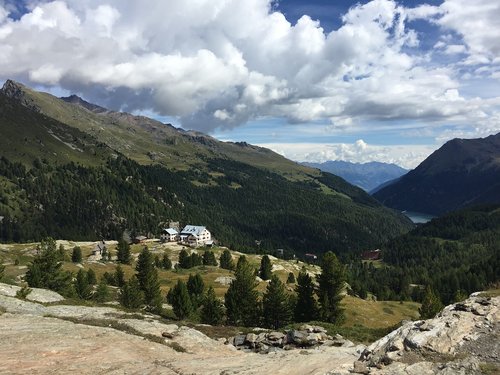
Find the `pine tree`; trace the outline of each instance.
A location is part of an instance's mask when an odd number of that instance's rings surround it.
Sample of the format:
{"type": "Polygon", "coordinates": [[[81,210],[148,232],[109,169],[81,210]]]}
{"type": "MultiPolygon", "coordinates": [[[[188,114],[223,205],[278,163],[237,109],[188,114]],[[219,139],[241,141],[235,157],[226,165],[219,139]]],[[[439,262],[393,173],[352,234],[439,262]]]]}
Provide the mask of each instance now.
{"type": "Polygon", "coordinates": [[[52,238],[48,237],[41,241],[37,254],[32,262],[28,267],[25,279],[30,287],[47,288],[58,292],[69,297],[74,292],[72,286],[71,280],[72,276],[71,273],[62,270],[62,264],[57,257],[56,243],[52,238]]]}
{"type": "Polygon", "coordinates": [[[74,286],[77,296],[81,299],[87,300],[91,298],[92,296],[92,288],[89,284],[88,281],[87,273],[82,269],[80,269],[77,274],[74,286]]]}
{"type": "Polygon", "coordinates": [[[139,281],[136,276],[132,276],[130,280],[123,285],[120,291],[120,295],[119,300],[122,305],[127,308],[134,309],[140,308],[143,304],[144,300],[144,295],[140,287],[139,281]]]}
{"type": "Polygon", "coordinates": [[[171,270],[172,266],[172,263],[167,253],[165,253],[163,254],[162,263],[162,268],[164,268],[166,270],[171,270]]]}
{"type": "Polygon", "coordinates": [[[427,319],[434,318],[437,313],[442,310],[444,306],[438,296],[434,292],[430,286],[427,286],[426,288],[424,297],[422,301],[422,304],[419,310],[421,320],[422,319],[427,319]]]}
{"type": "Polygon", "coordinates": [[[188,291],[186,284],[182,280],[178,279],[177,283],[169,292],[167,296],[168,302],[172,305],[174,313],[178,319],[182,320],[188,317],[192,312],[193,308],[188,291]]]}
{"type": "Polygon", "coordinates": [[[88,283],[89,285],[93,285],[97,284],[97,278],[95,272],[92,268],[89,268],[87,272],[87,277],[88,283]]]}
{"type": "Polygon", "coordinates": [[[157,313],[161,312],[162,306],[162,301],[160,285],[158,278],[158,272],[154,265],[154,257],[147,247],[144,247],[138,258],[138,261],[136,267],[137,274],[136,275],[144,295],[144,301],[146,306],[149,311],[157,313]]]}
{"type": "Polygon", "coordinates": [[[201,256],[196,253],[192,253],[190,256],[190,265],[191,269],[193,267],[200,266],[203,264],[203,260],[201,256]]]}
{"type": "Polygon", "coordinates": [[[233,270],[234,268],[234,263],[231,254],[229,250],[225,249],[221,255],[219,260],[220,268],[229,270],[233,270]]]}
{"type": "Polygon", "coordinates": [[[190,274],[187,283],[187,287],[190,298],[194,309],[197,309],[201,303],[203,299],[203,295],[205,287],[203,280],[200,274],[193,275],[190,274]]]}
{"type": "Polygon", "coordinates": [[[203,255],[203,265],[213,266],[217,266],[218,264],[214,254],[213,251],[206,250],[203,255]]]}
{"type": "Polygon", "coordinates": [[[110,294],[109,288],[104,278],[99,282],[99,283],[93,297],[97,302],[101,303],[106,302],[109,300],[110,294]]]}
{"type": "Polygon", "coordinates": [[[82,252],[80,247],[79,246],[75,246],[72,251],[72,254],[71,259],[73,263],[81,263],[82,261],[82,252]]]}
{"type": "Polygon", "coordinates": [[[101,254],[101,260],[104,261],[108,260],[108,251],[106,246],[104,246],[101,254]]]}
{"type": "Polygon", "coordinates": [[[159,256],[160,255],[155,255],[154,258],[154,263],[156,268],[162,268],[162,262],[159,256]]]}
{"type": "Polygon", "coordinates": [[[259,275],[262,280],[268,280],[271,278],[272,274],[272,265],[270,259],[268,255],[264,255],[261,260],[259,272],[259,275]]]}
{"type": "Polygon", "coordinates": [[[191,262],[191,258],[185,249],[182,249],[179,254],[179,260],[178,264],[180,268],[187,269],[191,268],[192,266],[191,262]]]}
{"type": "Polygon", "coordinates": [[[303,269],[299,274],[297,280],[297,284],[295,288],[296,294],[297,295],[295,307],[294,314],[295,321],[300,322],[306,322],[311,321],[317,319],[318,315],[318,308],[317,303],[314,296],[315,290],[314,284],[312,279],[310,275],[303,269]]]}
{"type": "Polygon", "coordinates": [[[291,317],[290,302],[285,290],[285,286],[279,279],[277,275],[273,275],[263,296],[262,306],[263,308],[263,318],[265,326],[276,330],[285,325],[290,321],[291,317]]]}
{"type": "Polygon", "coordinates": [[[260,307],[258,299],[258,293],[255,289],[258,284],[255,279],[255,274],[254,270],[248,262],[243,259],[246,259],[242,256],[239,261],[235,273],[235,278],[231,283],[225,295],[225,302],[227,318],[228,322],[233,325],[238,325],[251,326],[257,324],[260,313],[260,307]]]}
{"type": "Polygon", "coordinates": [[[57,254],[57,259],[60,261],[64,261],[65,259],[66,254],[64,245],[60,243],[57,254]]]}
{"type": "Polygon", "coordinates": [[[344,312],[340,304],[343,297],[342,293],[343,291],[346,278],[345,269],[343,265],[339,261],[333,252],[328,252],[323,255],[321,265],[322,271],[318,278],[319,287],[318,288],[318,295],[320,306],[320,318],[324,321],[336,324],[341,324],[344,319],[344,312]]]}
{"type": "Polygon", "coordinates": [[[206,324],[214,325],[218,325],[222,323],[223,317],[223,307],[221,301],[216,297],[214,289],[210,286],[204,299],[202,308],[201,313],[201,321],[206,324]]]}
{"type": "Polygon", "coordinates": [[[130,264],[131,262],[130,246],[128,242],[123,239],[120,239],[117,246],[117,259],[118,263],[126,264],[130,264]]]}
{"type": "Polygon", "coordinates": [[[293,272],[289,272],[286,283],[289,284],[295,284],[296,282],[295,276],[293,272]]]}
{"type": "Polygon", "coordinates": [[[125,275],[123,270],[120,264],[118,264],[115,269],[114,276],[114,285],[121,287],[125,284],[125,275]]]}

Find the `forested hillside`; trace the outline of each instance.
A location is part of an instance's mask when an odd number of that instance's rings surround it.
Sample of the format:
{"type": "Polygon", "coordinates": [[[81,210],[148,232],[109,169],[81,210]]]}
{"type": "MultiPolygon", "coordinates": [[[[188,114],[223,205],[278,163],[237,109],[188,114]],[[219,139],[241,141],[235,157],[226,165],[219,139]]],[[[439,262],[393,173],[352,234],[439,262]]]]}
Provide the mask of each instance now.
{"type": "MultiPolygon", "coordinates": [[[[321,252],[332,250],[342,253],[355,252],[381,244],[389,238],[405,232],[412,224],[401,215],[381,205],[367,194],[338,177],[298,165],[267,150],[244,144],[226,144],[202,135],[194,137],[167,125],[147,136],[144,127],[153,121],[130,116],[126,129],[122,120],[116,120],[118,124],[102,123],[102,137],[96,129],[97,116],[105,116],[100,108],[97,114],[88,109],[61,101],[47,94],[32,93],[28,96],[23,88],[10,83],[7,88],[8,95],[1,95],[0,128],[2,135],[0,139],[0,212],[1,220],[0,241],[26,241],[39,240],[48,235],[58,238],[82,239],[118,238],[125,229],[137,234],[157,234],[164,223],[171,220],[207,226],[220,242],[233,248],[246,251],[271,251],[278,247],[297,252],[321,252]],[[48,116],[36,100],[37,95],[53,103],[52,110],[58,113],[58,119],[48,116]],[[168,133],[177,141],[168,142],[168,148],[160,148],[156,135],[168,133]],[[79,126],[72,126],[60,120],[75,118],[79,126]],[[186,162],[182,169],[175,166],[185,153],[186,162]],[[172,154],[175,161],[171,166],[166,162],[172,154]],[[149,149],[149,156],[138,151],[149,149]],[[68,113],[68,106],[77,110],[68,113]],[[78,117],[84,111],[86,117],[78,117]],[[131,156],[123,155],[123,149],[131,156]]],[[[126,117],[126,114],[111,113],[113,117],[126,117]]],[[[154,121],[154,127],[164,126],[154,121]]]]}
{"type": "Polygon", "coordinates": [[[419,166],[393,183],[382,188],[372,195],[386,205],[397,209],[437,215],[470,206],[481,204],[500,204],[500,133],[485,138],[473,139],[454,139],[448,142],[422,162],[419,166]]]}
{"type": "Polygon", "coordinates": [[[364,293],[368,291],[375,293],[380,299],[406,299],[412,297],[418,300],[423,292],[422,286],[429,285],[436,290],[445,304],[457,299],[458,294],[463,295],[487,288],[490,284],[500,282],[500,205],[473,208],[452,213],[436,219],[415,229],[409,233],[391,240],[383,248],[384,265],[377,268],[366,263],[354,262],[351,266],[351,278],[353,285],[364,293]]]}

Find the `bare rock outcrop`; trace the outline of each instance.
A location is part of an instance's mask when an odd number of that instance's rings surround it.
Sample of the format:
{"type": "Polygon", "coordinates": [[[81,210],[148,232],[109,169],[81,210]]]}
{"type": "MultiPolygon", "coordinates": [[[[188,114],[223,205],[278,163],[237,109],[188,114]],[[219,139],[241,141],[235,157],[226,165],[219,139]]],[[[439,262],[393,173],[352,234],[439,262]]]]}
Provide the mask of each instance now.
{"type": "MultiPolygon", "coordinates": [[[[39,288],[30,288],[30,293],[26,297],[27,300],[36,302],[45,303],[49,303],[64,301],[64,297],[57,293],[53,291],[39,288]]],[[[21,287],[18,286],[0,283],[0,295],[6,296],[15,297],[17,292],[21,291],[21,287]]]]}
{"type": "Polygon", "coordinates": [[[463,302],[447,306],[433,319],[409,322],[369,346],[362,354],[353,371],[360,373],[387,374],[470,374],[481,373],[481,365],[496,367],[500,370],[500,297],[484,297],[479,294],[473,294],[470,298],[463,302]]]}

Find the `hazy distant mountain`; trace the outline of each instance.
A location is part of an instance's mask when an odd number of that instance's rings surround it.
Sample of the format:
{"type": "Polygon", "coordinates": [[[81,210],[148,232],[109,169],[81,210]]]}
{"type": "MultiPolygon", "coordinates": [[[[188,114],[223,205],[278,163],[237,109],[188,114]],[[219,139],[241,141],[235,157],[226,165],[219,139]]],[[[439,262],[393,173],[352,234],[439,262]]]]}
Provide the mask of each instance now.
{"type": "Polygon", "coordinates": [[[313,167],[339,176],[351,183],[362,188],[366,191],[371,191],[387,181],[393,180],[407,173],[408,171],[394,164],[382,163],[383,162],[354,163],[343,161],[327,161],[323,163],[302,163],[305,165],[313,167]]]}
{"type": "Polygon", "coordinates": [[[448,142],[422,162],[418,167],[388,186],[375,193],[374,197],[388,206],[399,209],[433,214],[437,215],[471,205],[486,203],[500,203],[500,134],[478,139],[454,139],[448,142]]]}

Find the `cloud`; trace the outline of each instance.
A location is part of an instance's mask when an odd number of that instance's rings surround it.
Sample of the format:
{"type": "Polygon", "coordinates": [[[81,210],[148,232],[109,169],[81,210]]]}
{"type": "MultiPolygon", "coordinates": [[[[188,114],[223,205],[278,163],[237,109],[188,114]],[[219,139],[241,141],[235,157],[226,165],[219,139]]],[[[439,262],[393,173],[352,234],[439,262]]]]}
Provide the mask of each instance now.
{"type": "MultiPolygon", "coordinates": [[[[498,105],[475,97],[466,97],[461,90],[460,67],[441,63],[419,49],[419,33],[410,28],[412,20],[424,19],[460,36],[460,41],[444,38],[438,43],[440,51],[455,56],[466,54],[461,66],[482,61],[498,64],[500,30],[497,0],[481,0],[473,4],[463,0],[447,0],[439,7],[425,5],[410,9],[390,0],[376,0],[353,6],[342,18],[342,26],[326,34],[320,22],[304,15],[293,25],[274,7],[272,0],[248,0],[150,1],[147,6],[139,0],[59,0],[55,1],[32,1],[29,10],[20,19],[7,16],[14,10],[0,4],[0,76],[76,92],[100,104],[129,111],[152,110],[160,116],[177,116],[185,127],[210,132],[217,128],[233,128],[253,119],[265,117],[285,117],[291,124],[323,120],[338,128],[357,128],[367,121],[388,121],[414,119],[438,125],[451,121],[462,124],[485,122],[484,114],[494,120],[487,127],[500,129],[497,119],[498,105]]],[[[491,70],[491,77],[497,77],[499,71],[491,70]]]]}
{"type": "Polygon", "coordinates": [[[362,140],[359,140],[354,143],[296,143],[292,144],[288,143],[262,143],[258,146],[269,148],[278,153],[290,159],[302,162],[324,162],[330,160],[339,160],[363,163],[373,161],[377,161],[396,164],[408,169],[413,169],[434,151],[436,147],[423,145],[394,145],[388,146],[370,145],[362,140]]]}

